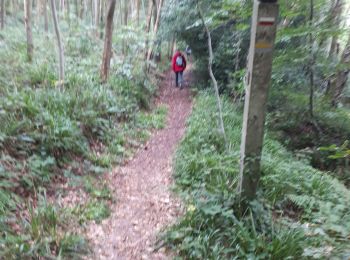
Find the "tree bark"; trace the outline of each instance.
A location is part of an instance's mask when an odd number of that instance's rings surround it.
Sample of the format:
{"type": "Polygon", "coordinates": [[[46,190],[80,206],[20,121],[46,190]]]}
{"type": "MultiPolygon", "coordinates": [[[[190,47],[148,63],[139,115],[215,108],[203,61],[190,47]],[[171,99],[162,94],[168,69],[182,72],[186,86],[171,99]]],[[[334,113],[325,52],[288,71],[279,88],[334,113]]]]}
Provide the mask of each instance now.
{"type": "Polygon", "coordinates": [[[327,93],[328,95],[331,99],[331,103],[332,107],[337,105],[345,87],[347,82],[350,70],[349,68],[350,66],[350,34],[346,45],[341,57],[340,63],[344,68],[339,71],[334,75],[332,79],[331,79],[329,92],[327,93]]]}
{"type": "Polygon", "coordinates": [[[104,27],[105,22],[104,15],[105,5],[105,1],[103,0],[101,1],[100,2],[100,28],[101,26],[100,31],[100,39],[104,38],[103,37],[103,32],[102,28],[104,27]]]}
{"type": "MultiPolygon", "coordinates": [[[[342,0],[334,0],[334,5],[331,11],[331,21],[332,27],[339,27],[340,23],[340,19],[342,11],[342,4],[343,6],[342,0]]],[[[329,58],[333,58],[338,54],[337,51],[338,41],[338,37],[337,35],[333,35],[331,40],[331,44],[329,54],[329,58]]]]}
{"type": "Polygon", "coordinates": [[[141,25],[140,24],[140,0],[136,0],[136,16],[137,26],[141,25]]]}
{"type": "Polygon", "coordinates": [[[124,26],[127,26],[128,24],[128,9],[129,5],[128,7],[129,0],[124,0],[124,7],[123,14],[124,12],[123,18],[123,22],[124,26]]]}
{"type": "MultiPolygon", "coordinates": [[[[153,1],[151,2],[149,2],[148,13],[146,21],[146,29],[145,27],[146,34],[148,34],[150,30],[152,17],[153,7],[153,1]]],[[[148,44],[149,42],[148,35],[146,35],[145,48],[145,57],[147,60],[148,51],[147,53],[148,49],[148,44]]]]}
{"type": "Polygon", "coordinates": [[[88,0],[82,0],[80,14],[80,18],[83,19],[86,14],[87,10],[87,3],[86,1],[88,0]]]}
{"type": "Polygon", "coordinates": [[[100,73],[101,78],[102,82],[106,82],[108,78],[110,66],[110,61],[112,53],[111,48],[112,50],[112,44],[113,24],[113,20],[116,2],[116,0],[110,0],[108,9],[105,30],[105,36],[104,49],[102,63],[100,73]]]}
{"type": "Polygon", "coordinates": [[[160,0],[159,3],[159,5],[157,9],[158,11],[156,18],[156,20],[155,25],[153,30],[152,42],[148,51],[147,56],[147,62],[149,62],[151,58],[152,53],[154,45],[154,40],[153,38],[156,36],[158,29],[160,21],[162,5],[163,5],[163,0],[160,0]]]}
{"type": "MultiPolygon", "coordinates": [[[[128,4],[129,0],[124,0],[123,3],[123,9],[121,13],[122,23],[122,25],[126,27],[128,24],[128,6],[129,8],[128,4]]],[[[124,38],[122,41],[122,51],[124,55],[125,56],[126,56],[128,51],[127,44],[124,38]]]]}
{"type": "Polygon", "coordinates": [[[75,11],[75,15],[77,19],[79,17],[79,13],[78,0],[74,0],[75,11]]]}
{"type": "Polygon", "coordinates": [[[33,56],[33,50],[34,48],[32,34],[32,23],[31,18],[32,4],[31,0],[24,0],[24,8],[25,20],[25,24],[27,40],[27,58],[29,62],[32,62],[33,56]]]}
{"type": "Polygon", "coordinates": [[[58,87],[63,87],[64,83],[64,50],[59,29],[57,16],[55,0],[50,0],[51,2],[51,6],[52,14],[57,41],[59,54],[59,78],[58,87]]]}
{"type": "Polygon", "coordinates": [[[47,5],[47,0],[43,0],[42,4],[44,19],[44,29],[46,34],[48,34],[48,20],[47,5]]]}
{"type": "Polygon", "coordinates": [[[95,33],[94,33],[97,38],[98,36],[98,32],[99,16],[99,5],[98,0],[93,0],[93,10],[94,8],[93,15],[93,22],[94,20],[93,24],[95,33]]]}
{"type": "Polygon", "coordinates": [[[153,1],[149,3],[148,9],[148,13],[146,21],[146,32],[147,34],[150,30],[152,17],[153,9],[153,1]]]}
{"type": "Polygon", "coordinates": [[[156,22],[157,18],[158,10],[157,0],[152,0],[153,4],[153,10],[154,8],[153,13],[153,26],[155,27],[156,22]]]}
{"type": "MultiPolygon", "coordinates": [[[[309,113],[312,119],[314,115],[313,116],[314,90],[314,72],[315,56],[313,48],[314,41],[313,43],[313,36],[311,31],[309,34],[309,41],[310,55],[309,74],[310,85],[309,102],[309,113]]],[[[313,25],[314,7],[314,1],[312,0],[310,0],[310,10],[309,25],[311,29],[313,25]]]]}
{"type": "Polygon", "coordinates": [[[205,29],[206,34],[208,39],[208,43],[209,59],[208,68],[211,80],[212,80],[215,92],[215,94],[217,102],[218,114],[219,112],[218,119],[218,124],[219,130],[221,134],[224,139],[226,148],[228,144],[224,126],[223,118],[222,113],[222,108],[221,101],[219,93],[218,86],[217,82],[212,70],[213,58],[213,54],[211,36],[209,29],[206,24],[204,18],[201,8],[199,4],[198,0],[197,1],[197,7],[200,18],[202,22],[202,24],[205,29]]]}
{"type": "Polygon", "coordinates": [[[1,4],[0,9],[1,7],[0,18],[0,29],[4,29],[5,21],[5,0],[1,0],[1,4]]]}
{"type": "Polygon", "coordinates": [[[68,0],[65,4],[66,7],[67,17],[69,25],[70,25],[70,4],[68,0]]]}
{"type": "Polygon", "coordinates": [[[96,33],[97,31],[96,36],[97,37],[99,37],[99,29],[100,13],[100,0],[95,0],[96,2],[96,14],[95,21],[96,33]]]}

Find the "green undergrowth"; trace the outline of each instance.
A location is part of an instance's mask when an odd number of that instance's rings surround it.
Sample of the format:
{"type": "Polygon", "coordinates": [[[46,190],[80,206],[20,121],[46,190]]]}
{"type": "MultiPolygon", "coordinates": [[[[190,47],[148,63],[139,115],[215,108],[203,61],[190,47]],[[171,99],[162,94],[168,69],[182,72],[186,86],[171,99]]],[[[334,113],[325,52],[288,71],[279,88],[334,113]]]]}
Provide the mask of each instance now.
{"type": "Polygon", "coordinates": [[[240,212],[237,201],[236,188],[239,169],[241,128],[242,114],[241,109],[234,106],[231,100],[224,100],[223,105],[224,120],[230,144],[229,151],[225,150],[222,139],[216,130],[216,107],[214,95],[206,92],[199,94],[195,102],[193,113],[188,122],[187,133],[176,153],[175,168],[176,189],[185,201],[187,210],[179,222],[167,231],[163,238],[163,242],[177,253],[179,258],[192,259],[296,259],[321,258],[344,259],[350,256],[349,238],[350,232],[350,192],[341,182],[329,175],[311,167],[310,161],[304,158],[298,159],[282,145],[267,133],[265,137],[262,161],[262,175],[257,200],[251,203],[247,212],[240,212]]]}
{"type": "Polygon", "coordinates": [[[0,58],[1,62],[0,75],[0,259],[60,258],[71,259],[87,252],[87,244],[77,231],[70,231],[72,226],[94,220],[98,222],[110,215],[109,208],[111,202],[111,194],[103,180],[103,174],[127,157],[149,137],[152,129],[164,127],[167,109],[162,106],[151,111],[153,96],[156,90],[156,81],[145,76],[142,70],[143,56],[115,58],[112,62],[110,77],[107,83],[100,84],[99,71],[103,48],[103,41],[94,37],[92,31],[83,28],[69,27],[62,21],[62,28],[65,50],[66,79],[63,87],[57,88],[57,69],[58,65],[54,35],[40,33],[34,29],[33,36],[35,49],[33,63],[28,63],[26,56],[26,40],[22,28],[17,26],[9,26],[0,32],[0,58]],[[66,209],[55,201],[61,197],[68,196],[65,189],[57,187],[69,187],[66,189],[81,189],[88,197],[72,209],[66,209]],[[70,226],[63,225],[68,215],[70,226]]]}
{"type": "Polygon", "coordinates": [[[269,128],[275,132],[275,137],[290,149],[302,157],[306,157],[310,159],[313,166],[324,171],[331,171],[333,175],[349,186],[350,182],[350,173],[348,165],[348,158],[344,157],[335,159],[330,157],[335,153],[331,150],[321,149],[322,147],[341,146],[350,138],[350,109],[343,107],[331,107],[328,100],[319,97],[315,98],[314,105],[314,117],[311,118],[309,112],[309,100],[308,96],[301,92],[292,92],[286,88],[285,90],[277,89],[273,89],[270,96],[270,113],[268,117],[269,128]]]}

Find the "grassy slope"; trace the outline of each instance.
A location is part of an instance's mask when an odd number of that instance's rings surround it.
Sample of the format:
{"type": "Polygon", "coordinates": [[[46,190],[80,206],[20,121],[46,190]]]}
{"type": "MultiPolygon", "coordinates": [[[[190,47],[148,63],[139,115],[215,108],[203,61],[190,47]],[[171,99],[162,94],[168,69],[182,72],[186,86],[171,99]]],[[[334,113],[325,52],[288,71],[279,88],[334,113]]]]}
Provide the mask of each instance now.
{"type": "MultiPolygon", "coordinates": [[[[34,30],[34,61],[30,65],[26,60],[25,34],[22,29],[22,24],[9,24],[6,29],[0,32],[0,58],[1,62],[0,75],[0,258],[60,257],[67,258],[78,257],[80,253],[86,252],[86,244],[72,227],[91,220],[99,221],[109,215],[108,205],[111,197],[107,187],[99,177],[104,172],[130,154],[131,149],[149,137],[149,129],[163,127],[165,120],[166,109],[160,108],[151,114],[141,111],[147,106],[155,89],[153,83],[146,79],[141,72],[142,63],[137,58],[115,61],[111,69],[111,77],[107,84],[101,85],[99,81],[99,66],[102,53],[103,41],[94,38],[91,30],[83,27],[69,26],[62,21],[62,31],[65,39],[66,79],[64,88],[59,90],[56,86],[57,65],[55,39],[51,34],[47,37],[40,32],[34,30]],[[83,189],[82,194],[88,198],[66,210],[56,203],[49,203],[67,195],[65,190],[57,190],[57,186],[65,183],[74,189],[83,189]],[[116,64],[123,61],[123,65],[116,64]]],[[[135,39],[129,48],[137,47],[139,40],[135,39]]]]}
{"type": "Polygon", "coordinates": [[[182,256],[189,259],[215,259],[232,258],[273,259],[317,257],[342,256],[349,255],[350,251],[348,240],[350,232],[350,191],[346,189],[342,183],[326,174],[312,168],[307,160],[298,160],[279,143],[266,134],[262,162],[262,171],[261,188],[258,201],[253,202],[250,211],[239,217],[235,192],[239,163],[239,150],[241,134],[241,112],[228,101],[224,101],[224,121],[231,145],[230,152],[225,152],[220,137],[216,132],[215,101],[211,93],[202,93],[197,97],[193,113],[189,121],[187,133],[177,152],[175,176],[178,190],[186,200],[187,212],[180,222],[166,233],[165,242],[182,256]]]}

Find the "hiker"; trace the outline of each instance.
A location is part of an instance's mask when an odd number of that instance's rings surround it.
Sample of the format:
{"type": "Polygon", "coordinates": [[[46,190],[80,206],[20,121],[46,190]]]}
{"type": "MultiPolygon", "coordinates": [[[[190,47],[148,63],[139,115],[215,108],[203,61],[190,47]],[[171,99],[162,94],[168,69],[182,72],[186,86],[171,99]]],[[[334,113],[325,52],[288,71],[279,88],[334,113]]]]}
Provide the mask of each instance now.
{"type": "Polygon", "coordinates": [[[188,60],[190,58],[192,51],[189,45],[187,45],[185,50],[188,60]]]}
{"type": "Polygon", "coordinates": [[[191,63],[192,59],[191,58],[192,50],[189,45],[187,45],[185,50],[188,61],[190,61],[191,63]]]}
{"type": "Polygon", "coordinates": [[[177,49],[173,57],[172,62],[172,68],[176,75],[176,87],[178,87],[182,88],[183,80],[183,73],[186,68],[186,60],[183,54],[177,49]]]}

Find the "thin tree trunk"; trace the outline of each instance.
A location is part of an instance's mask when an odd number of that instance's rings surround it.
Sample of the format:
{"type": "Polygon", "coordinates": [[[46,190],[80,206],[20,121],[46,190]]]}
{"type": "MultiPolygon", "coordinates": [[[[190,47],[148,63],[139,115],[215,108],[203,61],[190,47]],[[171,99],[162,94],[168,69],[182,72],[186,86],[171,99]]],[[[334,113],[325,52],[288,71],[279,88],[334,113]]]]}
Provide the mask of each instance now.
{"type": "Polygon", "coordinates": [[[152,17],[153,7],[153,1],[149,3],[148,9],[148,13],[146,21],[146,32],[147,34],[150,30],[152,17]]]}
{"type": "Polygon", "coordinates": [[[57,15],[56,9],[55,0],[50,0],[51,2],[51,6],[52,14],[57,41],[59,54],[59,78],[58,87],[63,87],[64,83],[64,50],[59,29],[57,15]]]}
{"type": "Polygon", "coordinates": [[[91,16],[91,25],[93,28],[95,20],[94,16],[95,18],[95,14],[94,11],[95,13],[94,4],[94,0],[90,0],[90,4],[91,16]]]}
{"type": "Polygon", "coordinates": [[[157,9],[158,11],[156,19],[156,21],[153,32],[152,42],[148,51],[147,56],[147,62],[149,62],[151,58],[152,53],[154,45],[154,39],[153,39],[156,35],[157,34],[160,21],[162,5],[163,5],[163,0],[160,0],[159,3],[159,5],[157,9]]]}
{"type": "Polygon", "coordinates": [[[68,22],[70,25],[70,4],[68,0],[65,4],[66,8],[68,22]]]}
{"type": "Polygon", "coordinates": [[[80,17],[79,16],[79,13],[78,0],[74,0],[75,12],[76,18],[80,17]]]}
{"type": "Polygon", "coordinates": [[[42,4],[42,0],[37,0],[36,9],[35,18],[36,16],[36,22],[38,25],[39,26],[41,18],[41,12],[42,6],[41,8],[42,4]]]}
{"type": "Polygon", "coordinates": [[[153,26],[154,28],[156,23],[158,11],[157,5],[158,7],[157,2],[156,0],[152,0],[153,4],[153,9],[154,7],[153,14],[153,26]]]}
{"type": "Polygon", "coordinates": [[[110,0],[108,9],[107,14],[105,30],[105,36],[104,49],[102,63],[100,73],[101,78],[102,82],[106,82],[108,78],[110,66],[110,61],[112,53],[112,42],[113,24],[113,20],[116,2],[116,0],[110,0]]]}
{"type": "Polygon", "coordinates": [[[106,1],[102,0],[100,2],[100,27],[101,27],[100,30],[100,39],[104,38],[103,37],[103,30],[101,28],[103,28],[105,23],[104,14],[105,6],[105,2],[106,1]]]}
{"type": "MultiPolygon", "coordinates": [[[[312,33],[311,31],[309,34],[309,41],[310,55],[309,74],[310,84],[309,103],[309,113],[311,117],[312,119],[314,115],[314,113],[313,115],[314,91],[314,72],[315,56],[313,48],[313,43],[314,45],[312,33]]],[[[310,0],[310,12],[309,23],[310,29],[311,29],[313,25],[314,7],[314,1],[312,0],[310,0]]]]}
{"type": "MultiPolygon", "coordinates": [[[[153,1],[149,3],[148,12],[148,14],[146,22],[146,30],[145,28],[146,34],[148,34],[150,30],[152,17],[153,7],[153,1]]],[[[148,49],[149,37],[150,36],[146,35],[145,48],[145,57],[147,60],[148,49]]]]}
{"type": "Polygon", "coordinates": [[[0,18],[0,29],[4,29],[5,21],[5,0],[1,0],[1,4],[0,9],[1,7],[0,18]]]}
{"type": "MultiPolygon", "coordinates": [[[[125,27],[128,25],[128,4],[129,0],[124,0],[123,12],[121,13],[122,23],[125,27]]],[[[127,54],[127,44],[125,39],[123,39],[122,42],[122,50],[125,57],[127,54]]]]}
{"type": "Polygon", "coordinates": [[[82,0],[82,6],[80,16],[82,20],[86,15],[87,9],[87,0],[82,0]]]}
{"type": "MultiPolygon", "coordinates": [[[[340,24],[340,19],[342,11],[342,4],[343,6],[342,0],[334,0],[334,5],[331,11],[331,21],[332,27],[336,27],[338,28],[340,24]]],[[[334,58],[338,54],[337,51],[338,41],[338,37],[337,35],[333,35],[331,40],[331,44],[330,48],[329,55],[330,58],[334,58]]]]}
{"type": "Polygon", "coordinates": [[[96,37],[99,37],[99,29],[100,13],[100,0],[95,0],[95,9],[96,7],[95,13],[96,17],[95,15],[95,21],[96,33],[96,37]]]}
{"type": "Polygon", "coordinates": [[[209,59],[208,68],[210,76],[214,86],[215,94],[217,102],[218,114],[219,112],[218,120],[218,124],[219,130],[223,137],[225,142],[226,148],[228,144],[227,141],[227,137],[226,137],[224,125],[222,113],[222,108],[221,101],[219,93],[218,86],[217,82],[212,70],[213,58],[213,54],[211,36],[210,32],[206,24],[205,23],[204,17],[200,6],[198,0],[197,1],[197,7],[200,18],[205,29],[208,40],[209,59]]]}
{"type": "Polygon", "coordinates": [[[32,30],[31,15],[32,7],[31,0],[24,0],[24,6],[25,20],[25,24],[27,39],[27,57],[29,62],[32,62],[33,56],[33,51],[34,47],[33,45],[32,30]]]}
{"type": "Polygon", "coordinates": [[[65,8],[65,0],[61,0],[60,3],[60,11],[64,16],[65,8]]]}
{"type": "Polygon", "coordinates": [[[19,10],[19,5],[17,1],[18,0],[15,0],[13,4],[13,14],[17,14],[19,10]]]}
{"type": "Polygon", "coordinates": [[[123,22],[125,23],[123,23],[126,27],[128,24],[128,6],[129,0],[124,0],[124,11],[123,22]]]}
{"type": "Polygon", "coordinates": [[[137,26],[141,25],[140,24],[140,0],[136,0],[136,14],[137,26]]]}
{"type": "Polygon", "coordinates": [[[93,21],[94,33],[97,38],[98,36],[98,23],[99,19],[98,10],[98,1],[96,0],[94,0],[92,1],[93,5],[93,21]]]}
{"type": "Polygon", "coordinates": [[[42,6],[43,10],[44,20],[44,29],[46,34],[48,34],[48,20],[47,5],[47,0],[43,0],[42,6]]]}

